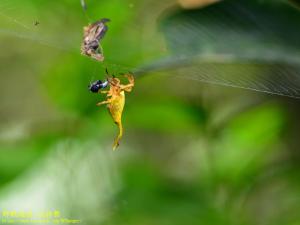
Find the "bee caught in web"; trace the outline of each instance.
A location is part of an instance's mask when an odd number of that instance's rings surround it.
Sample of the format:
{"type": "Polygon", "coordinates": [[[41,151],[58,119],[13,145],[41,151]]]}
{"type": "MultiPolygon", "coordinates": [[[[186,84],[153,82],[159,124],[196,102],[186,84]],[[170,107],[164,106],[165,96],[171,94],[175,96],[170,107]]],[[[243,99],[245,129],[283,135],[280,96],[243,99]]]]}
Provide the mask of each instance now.
{"type": "MultiPolygon", "coordinates": [[[[106,94],[107,100],[97,103],[97,106],[106,105],[112,118],[114,122],[119,128],[119,133],[115,140],[113,144],[113,150],[115,150],[119,145],[120,140],[123,134],[122,117],[123,110],[125,105],[125,92],[131,92],[134,85],[134,78],[132,74],[128,73],[123,75],[128,79],[129,84],[121,84],[121,80],[115,77],[110,77],[105,81],[98,80],[89,85],[89,90],[94,93],[106,94]],[[105,91],[101,90],[109,86],[109,90],[105,91]]],[[[107,68],[106,70],[107,76],[108,74],[107,68]]]]}
{"type": "Polygon", "coordinates": [[[111,20],[104,18],[100,20],[99,20],[94,23],[84,27],[84,36],[83,41],[81,47],[81,54],[85,55],[94,59],[101,62],[104,60],[103,50],[100,43],[100,40],[103,39],[109,27],[105,24],[111,20]]]}

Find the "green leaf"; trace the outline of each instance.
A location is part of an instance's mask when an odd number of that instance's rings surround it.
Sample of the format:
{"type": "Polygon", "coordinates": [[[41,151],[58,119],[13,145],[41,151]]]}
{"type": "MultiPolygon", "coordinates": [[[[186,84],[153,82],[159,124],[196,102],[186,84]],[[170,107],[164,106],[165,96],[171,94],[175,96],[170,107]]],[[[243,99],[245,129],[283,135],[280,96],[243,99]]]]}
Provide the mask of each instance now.
{"type": "Polygon", "coordinates": [[[299,26],[300,22],[300,12],[285,1],[267,1],[227,0],[203,8],[191,10],[174,9],[166,12],[161,22],[161,30],[165,37],[170,56],[140,68],[137,72],[141,74],[153,70],[166,70],[175,76],[183,77],[188,79],[215,84],[241,88],[298,98],[300,97],[300,75],[299,71],[300,65],[300,44],[299,40],[300,34],[299,26]],[[235,66],[234,70],[230,69],[235,66]]]}

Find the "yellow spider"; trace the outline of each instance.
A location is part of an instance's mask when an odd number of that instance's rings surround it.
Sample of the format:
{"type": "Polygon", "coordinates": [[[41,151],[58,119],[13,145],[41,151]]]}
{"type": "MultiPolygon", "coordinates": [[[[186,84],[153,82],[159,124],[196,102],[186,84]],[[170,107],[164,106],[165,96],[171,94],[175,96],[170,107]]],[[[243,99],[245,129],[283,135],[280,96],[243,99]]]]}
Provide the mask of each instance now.
{"type": "Polygon", "coordinates": [[[114,121],[117,125],[119,129],[119,133],[114,142],[113,146],[113,150],[114,150],[119,146],[119,142],[123,134],[122,119],[122,115],[125,103],[125,92],[131,92],[133,87],[134,87],[134,79],[133,75],[128,73],[128,74],[123,75],[128,79],[129,83],[125,85],[121,84],[120,80],[119,79],[114,77],[112,78],[108,78],[107,81],[103,82],[99,80],[92,83],[89,87],[90,91],[94,92],[95,93],[99,93],[106,94],[108,98],[104,101],[97,103],[97,107],[98,106],[106,104],[109,111],[114,121]],[[101,89],[107,87],[109,84],[110,88],[108,91],[101,91],[101,89]]]}

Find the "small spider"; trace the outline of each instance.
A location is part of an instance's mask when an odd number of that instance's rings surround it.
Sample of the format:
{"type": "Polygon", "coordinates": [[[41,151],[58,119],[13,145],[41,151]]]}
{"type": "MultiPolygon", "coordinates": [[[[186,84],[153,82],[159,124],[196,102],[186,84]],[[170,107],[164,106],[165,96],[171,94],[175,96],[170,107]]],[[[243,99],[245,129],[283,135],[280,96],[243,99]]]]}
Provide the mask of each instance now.
{"type": "Polygon", "coordinates": [[[34,24],[34,26],[37,26],[41,23],[39,21],[35,21],[34,24]]]}
{"type": "MultiPolygon", "coordinates": [[[[119,133],[114,142],[113,146],[113,150],[114,150],[119,146],[119,142],[122,137],[123,133],[122,120],[122,115],[125,103],[125,92],[131,92],[133,87],[134,87],[134,78],[132,74],[129,73],[124,75],[128,80],[129,84],[125,85],[121,84],[120,80],[119,79],[114,77],[106,79],[108,80],[104,82],[100,80],[98,80],[89,85],[89,90],[94,93],[99,93],[106,94],[108,98],[104,101],[97,103],[97,107],[98,106],[106,104],[109,111],[114,121],[117,125],[119,129],[119,133]],[[101,91],[101,89],[106,88],[109,84],[110,88],[108,91],[101,91]]],[[[107,70],[106,68],[106,73],[108,74],[107,70]]]]}
{"type": "Polygon", "coordinates": [[[100,44],[100,41],[104,36],[108,29],[107,25],[105,24],[111,20],[104,18],[94,23],[84,27],[84,35],[83,42],[81,46],[81,53],[96,60],[101,62],[104,60],[103,51],[103,50],[100,44]]]}

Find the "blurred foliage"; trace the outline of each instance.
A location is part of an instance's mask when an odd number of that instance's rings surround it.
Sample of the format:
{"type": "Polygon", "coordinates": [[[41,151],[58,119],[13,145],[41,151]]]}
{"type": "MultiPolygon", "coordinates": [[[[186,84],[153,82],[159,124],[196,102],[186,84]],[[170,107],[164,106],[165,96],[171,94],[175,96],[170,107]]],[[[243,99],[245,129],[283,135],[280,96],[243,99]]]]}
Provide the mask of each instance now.
{"type": "Polygon", "coordinates": [[[246,1],[228,0],[198,9],[182,9],[173,1],[133,1],[129,0],[87,1],[87,12],[83,12],[79,1],[1,0],[0,5],[1,72],[0,93],[0,210],[7,209],[15,210],[30,209],[34,211],[60,209],[64,217],[81,219],[83,224],[122,224],[126,225],[151,224],[165,225],[188,224],[284,224],[295,225],[300,223],[299,124],[300,105],[298,100],[196,82],[201,81],[224,84],[237,84],[242,87],[298,97],[298,57],[299,50],[299,12],[284,1],[246,1]],[[137,73],[136,85],[132,93],[127,94],[123,120],[125,133],[118,151],[112,153],[111,146],[117,128],[104,107],[95,107],[96,103],[105,97],[88,92],[87,86],[92,80],[105,78],[105,69],[126,81],[118,74],[135,69],[144,73],[137,73]],[[79,54],[83,25],[102,17],[111,18],[109,30],[102,43],[106,59],[105,63],[101,64],[79,54]],[[220,62],[219,57],[206,57],[208,52],[219,56],[224,53],[231,53],[235,56],[232,60],[220,62]],[[250,19],[243,16],[243,7],[253,9],[250,19]],[[177,55],[184,56],[184,63],[178,61],[177,55]],[[247,52],[252,52],[251,59],[244,57],[247,52]],[[34,27],[34,21],[41,23],[34,27]],[[156,74],[155,69],[163,70],[156,74]]]}

